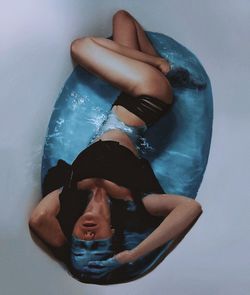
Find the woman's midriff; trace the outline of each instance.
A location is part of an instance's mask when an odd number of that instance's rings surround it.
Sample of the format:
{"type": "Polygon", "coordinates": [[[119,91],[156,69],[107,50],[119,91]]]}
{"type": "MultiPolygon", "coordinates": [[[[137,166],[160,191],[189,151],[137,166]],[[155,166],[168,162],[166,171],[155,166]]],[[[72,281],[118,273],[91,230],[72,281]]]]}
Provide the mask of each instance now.
{"type": "MultiPolygon", "coordinates": [[[[122,131],[119,129],[113,129],[115,130],[110,130],[104,133],[99,137],[98,137],[93,141],[95,142],[100,139],[105,141],[106,140],[113,140],[118,142],[122,145],[126,147],[130,150],[137,156],[139,156],[136,148],[132,141],[127,134],[122,131]]],[[[112,109],[117,115],[121,121],[122,121],[126,124],[132,126],[140,126],[145,125],[145,122],[143,121],[138,117],[123,107],[118,105],[114,105],[112,109]]]]}
{"type": "MultiPolygon", "coordinates": [[[[82,190],[85,189],[90,189],[97,186],[104,188],[109,195],[115,198],[126,200],[134,200],[130,190],[128,188],[124,187],[105,179],[93,178],[89,178],[77,182],[77,187],[82,190]]],[[[98,141],[99,139],[104,140],[111,140],[119,142],[122,145],[126,147],[130,150],[138,157],[138,152],[136,148],[131,140],[127,134],[123,132],[119,129],[111,130],[104,133],[99,137],[94,140],[94,142],[98,141]]],[[[135,115],[121,106],[115,105],[112,109],[123,122],[128,125],[135,126],[140,126],[145,125],[145,122],[135,115]]]]}

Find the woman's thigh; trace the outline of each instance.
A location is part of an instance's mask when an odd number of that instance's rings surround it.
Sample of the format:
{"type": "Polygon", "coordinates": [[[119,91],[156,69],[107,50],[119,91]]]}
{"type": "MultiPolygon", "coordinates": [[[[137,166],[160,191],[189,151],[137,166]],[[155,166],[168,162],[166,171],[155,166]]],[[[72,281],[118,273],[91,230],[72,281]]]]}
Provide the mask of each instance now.
{"type": "Polygon", "coordinates": [[[170,87],[167,79],[158,69],[146,63],[133,59],[101,46],[96,43],[89,38],[83,38],[74,41],[72,45],[72,53],[80,65],[84,66],[89,71],[112,84],[123,91],[135,96],[143,94],[154,96],[164,101],[169,98],[170,87]]]}

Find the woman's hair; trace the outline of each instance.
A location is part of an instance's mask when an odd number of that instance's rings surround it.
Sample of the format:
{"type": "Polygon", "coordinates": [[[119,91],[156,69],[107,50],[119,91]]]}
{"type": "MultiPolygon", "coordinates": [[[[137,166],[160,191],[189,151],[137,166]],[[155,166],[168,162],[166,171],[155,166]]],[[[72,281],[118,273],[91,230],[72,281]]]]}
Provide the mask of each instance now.
{"type": "MultiPolygon", "coordinates": [[[[111,238],[104,239],[90,240],[85,240],[77,238],[72,232],[74,225],[78,218],[82,215],[88,204],[89,200],[83,204],[77,214],[72,219],[68,225],[69,234],[71,235],[70,246],[70,252],[69,256],[71,270],[77,275],[84,273],[84,269],[88,264],[89,261],[94,261],[105,260],[124,250],[123,243],[123,229],[122,225],[118,219],[117,221],[117,216],[122,216],[122,209],[118,204],[126,203],[123,201],[118,202],[114,201],[110,201],[111,219],[113,215],[113,221],[112,225],[110,224],[114,229],[114,233],[111,238]]],[[[87,192],[81,191],[80,198],[86,198],[87,192]]]]}
{"type": "Polygon", "coordinates": [[[103,239],[95,240],[88,240],[88,241],[80,239],[72,235],[71,243],[70,256],[71,265],[75,272],[82,272],[86,266],[87,266],[89,261],[95,261],[108,259],[114,255],[113,250],[112,238],[103,239]]]}

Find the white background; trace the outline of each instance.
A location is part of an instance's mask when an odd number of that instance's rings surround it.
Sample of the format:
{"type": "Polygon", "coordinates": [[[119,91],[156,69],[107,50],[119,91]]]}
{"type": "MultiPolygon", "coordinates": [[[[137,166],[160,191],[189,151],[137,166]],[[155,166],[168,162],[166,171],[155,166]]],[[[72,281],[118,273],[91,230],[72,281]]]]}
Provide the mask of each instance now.
{"type": "Polygon", "coordinates": [[[250,93],[250,63],[250,2],[246,0],[174,0],[150,1],[128,0],[124,1],[72,0],[29,0],[17,1],[0,1],[0,83],[1,87],[0,112],[0,196],[1,200],[0,225],[0,281],[1,295],[93,294],[98,295],[114,294],[149,295],[154,294],[189,295],[250,295],[250,240],[249,235],[250,195],[249,191],[250,145],[249,133],[250,93]],[[84,285],[69,276],[67,272],[36,245],[31,238],[27,224],[28,216],[40,197],[40,170],[42,150],[47,127],[54,103],[66,79],[72,70],[69,47],[72,40],[81,36],[92,35],[106,37],[112,33],[112,15],[119,9],[125,9],[135,16],[146,30],[164,33],[172,37],[195,53],[204,66],[211,80],[214,99],[214,120],[211,150],[207,168],[197,199],[202,204],[204,212],[196,224],[177,248],[154,271],[143,278],[127,284],[108,286],[84,285]]]}

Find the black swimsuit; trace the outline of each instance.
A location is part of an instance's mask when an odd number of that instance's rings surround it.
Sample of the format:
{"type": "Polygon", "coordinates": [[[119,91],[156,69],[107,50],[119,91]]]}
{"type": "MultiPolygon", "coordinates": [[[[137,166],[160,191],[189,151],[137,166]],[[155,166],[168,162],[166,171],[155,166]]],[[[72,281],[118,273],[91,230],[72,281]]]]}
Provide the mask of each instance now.
{"type": "Polygon", "coordinates": [[[115,141],[107,140],[109,141],[98,140],[98,141],[90,145],[79,154],[71,165],[60,159],[55,167],[50,168],[44,179],[43,186],[43,196],[63,186],[69,188],[76,185],[76,182],[88,178],[101,178],[109,180],[117,184],[128,188],[133,191],[140,192],[140,196],[151,193],[164,193],[164,191],[157,179],[151,166],[148,160],[144,158],[138,158],[134,153],[124,146],[115,141]]]}
{"type": "Polygon", "coordinates": [[[135,97],[132,96],[122,91],[113,104],[112,107],[115,105],[120,105],[124,107],[131,112],[136,115],[144,121],[148,127],[155,123],[157,121],[170,110],[172,104],[168,104],[157,98],[147,95],[142,95],[135,97]]]}
{"type": "Polygon", "coordinates": [[[98,141],[90,145],[77,156],[72,165],[72,182],[74,183],[84,179],[93,177],[107,179],[117,184],[128,188],[134,191],[139,191],[145,194],[146,193],[154,192],[163,193],[163,191],[152,169],[150,164],[146,159],[137,157],[129,149],[115,141],[110,140],[106,141],[98,140],[98,141]]]}
{"type": "Polygon", "coordinates": [[[88,201],[88,190],[77,190],[76,186],[76,182],[87,178],[97,177],[109,180],[119,185],[126,187],[131,190],[135,202],[142,204],[142,198],[146,195],[152,193],[165,193],[157,179],[152,169],[150,164],[146,159],[137,157],[127,148],[115,141],[105,141],[99,140],[86,148],[79,154],[71,165],[60,159],[56,166],[49,169],[43,183],[43,196],[63,186],[63,190],[59,197],[62,207],[57,217],[66,236],[70,237],[74,223],[83,212],[87,205],[88,201]]]}

